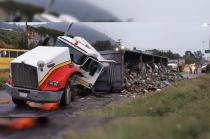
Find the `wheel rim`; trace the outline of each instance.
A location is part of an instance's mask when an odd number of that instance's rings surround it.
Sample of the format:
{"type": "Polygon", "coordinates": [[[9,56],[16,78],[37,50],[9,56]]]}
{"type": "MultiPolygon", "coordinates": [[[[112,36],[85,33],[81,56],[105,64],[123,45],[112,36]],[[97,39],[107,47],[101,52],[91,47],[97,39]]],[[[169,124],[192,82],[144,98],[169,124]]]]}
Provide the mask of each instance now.
{"type": "Polygon", "coordinates": [[[75,85],[75,80],[70,80],[70,84],[71,88],[70,89],[72,94],[70,95],[75,95],[77,92],[77,87],[75,85]]]}

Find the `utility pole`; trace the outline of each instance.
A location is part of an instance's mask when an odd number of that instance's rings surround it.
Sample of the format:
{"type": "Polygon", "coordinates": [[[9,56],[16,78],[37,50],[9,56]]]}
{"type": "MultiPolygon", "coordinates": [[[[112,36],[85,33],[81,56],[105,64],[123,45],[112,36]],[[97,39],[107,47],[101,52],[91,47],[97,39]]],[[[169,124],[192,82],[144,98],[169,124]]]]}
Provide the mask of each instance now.
{"type": "Polygon", "coordinates": [[[209,33],[209,51],[210,49],[210,31],[209,33]]]}
{"type": "MultiPolygon", "coordinates": [[[[209,30],[209,34],[208,38],[209,36],[208,43],[209,41],[209,46],[208,50],[205,51],[205,53],[209,53],[209,57],[207,58],[209,61],[210,57],[210,32],[209,30]]],[[[208,28],[210,25],[209,23],[205,23],[204,22],[203,27],[208,28]]]]}
{"type": "Polygon", "coordinates": [[[202,46],[203,56],[205,56],[205,45],[206,41],[202,41],[202,46]]]}
{"type": "Polygon", "coordinates": [[[28,48],[28,22],[26,22],[25,27],[25,49],[28,48]]]}

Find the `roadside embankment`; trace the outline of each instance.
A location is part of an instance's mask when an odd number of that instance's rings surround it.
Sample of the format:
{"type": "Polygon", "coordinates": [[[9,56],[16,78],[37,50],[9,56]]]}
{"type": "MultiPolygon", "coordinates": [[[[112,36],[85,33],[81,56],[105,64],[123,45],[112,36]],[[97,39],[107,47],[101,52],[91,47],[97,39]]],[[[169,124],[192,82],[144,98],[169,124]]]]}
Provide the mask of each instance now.
{"type": "Polygon", "coordinates": [[[210,138],[210,104],[209,106],[210,98],[210,88],[209,84],[210,80],[210,75],[205,75],[200,77],[193,79],[181,81],[173,84],[162,91],[149,94],[142,97],[130,98],[128,100],[112,104],[100,110],[95,110],[84,113],[84,116],[99,117],[104,118],[108,118],[112,117],[114,119],[112,121],[100,127],[90,129],[86,132],[80,133],[70,131],[63,137],[66,139],[70,138],[73,139],[93,139],[98,138],[105,139],[109,138],[110,139],[127,138],[131,139],[135,138],[154,139],[169,139],[167,138],[176,139],[187,139],[185,138],[194,139],[205,139],[210,138]]]}

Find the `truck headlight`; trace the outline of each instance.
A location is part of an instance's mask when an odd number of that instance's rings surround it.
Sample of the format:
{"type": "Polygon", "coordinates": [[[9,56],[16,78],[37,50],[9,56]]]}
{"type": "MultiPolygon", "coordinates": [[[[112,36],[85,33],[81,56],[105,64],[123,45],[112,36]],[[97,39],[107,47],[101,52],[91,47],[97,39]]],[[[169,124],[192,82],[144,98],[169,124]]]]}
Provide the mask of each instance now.
{"type": "Polygon", "coordinates": [[[50,81],[47,83],[51,86],[58,87],[59,85],[60,84],[56,81],[50,81]]]}

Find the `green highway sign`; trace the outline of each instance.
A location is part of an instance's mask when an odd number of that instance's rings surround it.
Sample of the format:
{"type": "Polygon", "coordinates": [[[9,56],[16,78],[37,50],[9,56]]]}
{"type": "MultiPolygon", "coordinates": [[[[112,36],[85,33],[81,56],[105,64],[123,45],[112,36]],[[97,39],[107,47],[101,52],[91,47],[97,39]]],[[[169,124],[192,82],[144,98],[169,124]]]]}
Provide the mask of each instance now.
{"type": "Polygon", "coordinates": [[[205,53],[210,53],[210,50],[205,50],[205,53]]]}

